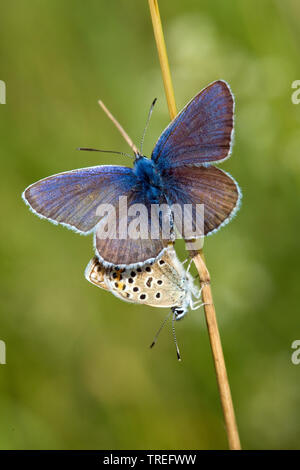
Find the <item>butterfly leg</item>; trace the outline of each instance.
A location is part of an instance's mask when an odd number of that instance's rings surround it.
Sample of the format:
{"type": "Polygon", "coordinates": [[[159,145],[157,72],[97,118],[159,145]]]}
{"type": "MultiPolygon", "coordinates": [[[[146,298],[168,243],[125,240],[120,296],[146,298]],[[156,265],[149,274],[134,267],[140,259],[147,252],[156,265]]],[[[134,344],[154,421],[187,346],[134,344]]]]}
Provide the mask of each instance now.
{"type": "Polygon", "coordinates": [[[196,299],[200,299],[202,292],[204,286],[207,285],[207,282],[204,282],[200,288],[198,288],[194,286],[193,295],[196,299]]]}
{"type": "Polygon", "coordinates": [[[188,274],[191,267],[193,259],[191,258],[187,267],[186,273],[187,272],[188,274]]]}
{"type": "Polygon", "coordinates": [[[203,300],[200,300],[195,302],[191,301],[190,304],[191,311],[192,310],[196,310],[200,308],[205,305],[207,305],[207,303],[203,302],[201,301],[203,300]]]}
{"type": "Polygon", "coordinates": [[[195,286],[194,285],[193,293],[192,291],[193,296],[197,299],[200,299],[202,292],[203,288],[205,284],[203,285],[199,288],[195,286]]]}
{"type": "Polygon", "coordinates": [[[193,295],[196,299],[200,299],[203,287],[202,285],[202,287],[196,290],[195,291],[194,293],[193,291],[193,295]]]}

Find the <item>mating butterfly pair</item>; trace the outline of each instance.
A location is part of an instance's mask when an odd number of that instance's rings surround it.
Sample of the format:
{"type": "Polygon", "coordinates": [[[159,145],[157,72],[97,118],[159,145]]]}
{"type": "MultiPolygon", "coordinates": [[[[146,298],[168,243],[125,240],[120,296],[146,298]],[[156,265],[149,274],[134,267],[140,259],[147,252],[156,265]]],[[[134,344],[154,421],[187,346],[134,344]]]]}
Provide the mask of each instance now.
{"type": "Polygon", "coordinates": [[[172,327],[178,360],[182,360],[179,350],[175,333],[174,322],[183,318],[186,314],[189,308],[193,310],[197,309],[204,305],[200,299],[201,293],[201,289],[195,286],[193,278],[189,272],[190,263],[188,268],[185,272],[183,265],[179,260],[173,247],[169,246],[161,258],[154,263],[146,263],[140,267],[134,268],[104,267],[96,256],[89,263],[85,271],[85,276],[87,280],[98,287],[109,291],[119,298],[128,302],[148,305],[153,307],[170,308],[170,312],[165,319],[154,338],[151,347],[155,345],[156,341],[161,330],[172,313],[172,327]]]}
{"type": "Polygon", "coordinates": [[[85,271],[85,276],[88,281],[97,286],[111,292],[117,297],[128,302],[144,304],[155,307],[170,308],[174,315],[174,320],[180,320],[187,312],[188,308],[194,309],[199,308],[201,301],[199,301],[201,290],[194,285],[193,278],[189,272],[185,270],[182,264],[177,257],[174,249],[170,246],[156,263],[147,263],[140,267],[132,268],[104,267],[102,263],[95,257],[90,261],[85,271]]]}
{"type": "Polygon", "coordinates": [[[105,267],[135,268],[157,260],[162,256],[168,245],[174,238],[174,223],[171,211],[169,215],[170,235],[164,238],[161,228],[162,219],[158,217],[159,229],[159,237],[153,238],[149,232],[146,237],[132,238],[119,236],[120,225],[129,225],[132,220],[128,217],[122,221],[123,215],[119,213],[119,196],[126,196],[128,206],[141,203],[151,215],[151,206],[164,204],[170,207],[175,204],[182,208],[186,205],[204,204],[204,224],[202,236],[213,233],[230,220],[238,208],[241,195],[238,185],[232,177],[212,164],[223,161],[230,156],[233,128],[234,99],[226,82],[219,80],[211,84],[194,97],[163,132],[154,148],[150,159],[136,152],[133,168],[121,166],[99,166],[65,172],[41,180],[28,187],[23,194],[23,199],[38,216],[63,225],[82,234],[94,233],[96,255],[105,267]],[[116,236],[107,237],[99,236],[104,222],[109,225],[109,216],[99,215],[99,207],[106,204],[112,205],[119,217],[119,222],[116,236]]]}

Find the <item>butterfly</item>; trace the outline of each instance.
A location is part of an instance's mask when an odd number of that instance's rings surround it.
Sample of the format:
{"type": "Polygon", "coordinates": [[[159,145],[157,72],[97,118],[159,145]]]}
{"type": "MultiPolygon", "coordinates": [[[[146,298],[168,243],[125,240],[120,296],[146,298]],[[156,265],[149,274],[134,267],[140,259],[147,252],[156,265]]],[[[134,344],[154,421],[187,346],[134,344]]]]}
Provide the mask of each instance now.
{"type": "MultiPolygon", "coordinates": [[[[188,205],[204,205],[203,229],[193,237],[185,236],[185,240],[211,234],[230,221],[238,209],[241,197],[239,186],[229,174],[212,165],[223,161],[229,157],[231,152],[233,131],[234,99],[229,86],[225,81],[219,80],[209,85],[201,91],[190,101],[161,134],[155,146],[150,159],[146,157],[134,147],[135,158],[133,168],[113,165],[98,166],[68,171],[45,178],[29,186],[22,195],[24,200],[35,214],[56,224],[61,224],[81,234],[94,233],[94,242],[96,255],[104,266],[135,267],[157,260],[163,255],[170,241],[174,240],[177,225],[170,208],[175,205],[183,210],[188,205]],[[120,197],[125,197],[129,208],[139,206],[146,208],[147,224],[143,236],[137,237],[128,236],[127,230],[135,220],[135,216],[123,211],[120,205],[120,197]],[[157,236],[153,237],[151,222],[156,219],[157,236]],[[162,218],[160,211],[162,204],[169,209],[162,218]],[[102,207],[113,207],[113,212],[102,213],[102,207]],[[162,227],[165,222],[169,227],[169,233],[165,233],[162,227]],[[104,227],[110,227],[104,236],[104,227]]],[[[195,213],[191,212],[191,224],[195,227],[195,213]]]]}
{"type": "Polygon", "coordinates": [[[114,294],[116,297],[128,302],[163,308],[171,308],[169,312],[155,336],[153,341],[150,346],[152,348],[156,343],[158,336],[166,322],[172,313],[172,329],[178,361],[182,360],[181,359],[175,331],[174,322],[183,318],[187,313],[189,308],[195,310],[205,305],[200,299],[202,288],[195,287],[193,278],[189,272],[189,268],[185,271],[183,265],[179,260],[173,247],[170,244],[161,258],[154,263],[147,263],[135,269],[133,268],[105,267],[97,257],[93,258],[86,267],[85,274],[86,279],[93,284],[114,294]]]}
{"type": "Polygon", "coordinates": [[[194,285],[193,278],[189,272],[184,269],[183,265],[179,260],[174,249],[169,246],[160,259],[153,263],[148,263],[136,268],[105,267],[97,257],[93,258],[86,267],[85,274],[86,279],[93,284],[112,293],[118,298],[127,302],[142,304],[155,307],[170,308],[174,315],[174,320],[180,320],[185,316],[189,308],[193,310],[199,308],[201,301],[196,300],[200,298],[201,290],[194,285]]]}

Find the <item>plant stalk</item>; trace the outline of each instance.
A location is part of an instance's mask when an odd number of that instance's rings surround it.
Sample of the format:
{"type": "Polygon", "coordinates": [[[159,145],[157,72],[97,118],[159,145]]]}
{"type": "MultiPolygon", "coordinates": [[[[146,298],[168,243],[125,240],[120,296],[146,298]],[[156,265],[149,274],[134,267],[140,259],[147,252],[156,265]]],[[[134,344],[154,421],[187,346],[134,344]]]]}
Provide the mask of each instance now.
{"type": "MultiPolygon", "coordinates": [[[[190,252],[199,274],[200,282],[202,288],[202,296],[206,321],[216,374],[217,381],[224,418],[229,449],[234,450],[240,450],[241,446],[239,436],[230,388],[224,357],[212,294],[210,276],[205,261],[203,250],[196,252],[190,252]]],[[[161,69],[164,86],[171,120],[173,120],[177,114],[175,98],[164,37],[158,4],[158,0],[148,0],[155,38],[161,69]]]]}

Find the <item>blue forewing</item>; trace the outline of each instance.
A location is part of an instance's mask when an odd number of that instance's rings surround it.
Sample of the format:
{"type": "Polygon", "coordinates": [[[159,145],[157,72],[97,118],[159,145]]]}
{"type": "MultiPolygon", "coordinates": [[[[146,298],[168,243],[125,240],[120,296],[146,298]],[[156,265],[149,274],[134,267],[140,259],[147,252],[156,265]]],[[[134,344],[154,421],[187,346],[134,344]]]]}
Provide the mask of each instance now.
{"type": "Polygon", "coordinates": [[[52,222],[64,225],[71,229],[84,234],[92,232],[100,219],[97,210],[100,204],[117,204],[119,196],[126,193],[134,188],[137,183],[136,178],[131,168],[119,166],[98,166],[65,172],[45,178],[29,186],[23,193],[23,198],[33,211],[42,218],[46,218],[52,222]]]}
{"type": "Polygon", "coordinates": [[[152,159],[160,170],[167,168],[183,165],[201,165],[214,162],[219,162],[227,158],[230,154],[233,125],[234,99],[228,84],[224,81],[218,80],[206,87],[191,100],[175,118],[164,131],[159,138],[157,143],[152,153],[152,159]]]}
{"type": "MultiPolygon", "coordinates": [[[[229,86],[225,81],[218,80],[205,88],[193,98],[168,126],[161,135],[152,153],[152,158],[163,180],[165,194],[170,204],[178,204],[183,208],[184,204],[204,204],[204,222],[203,233],[198,236],[212,234],[231,219],[239,207],[241,196],[241,192],[235,180],[228,174],[211,165],[213,163],[219,163],[230,156],[233,134],[234,112],[234,99],[229,86]]],[[[195,222],[193,217],[193,226],[195,222]]]]}

